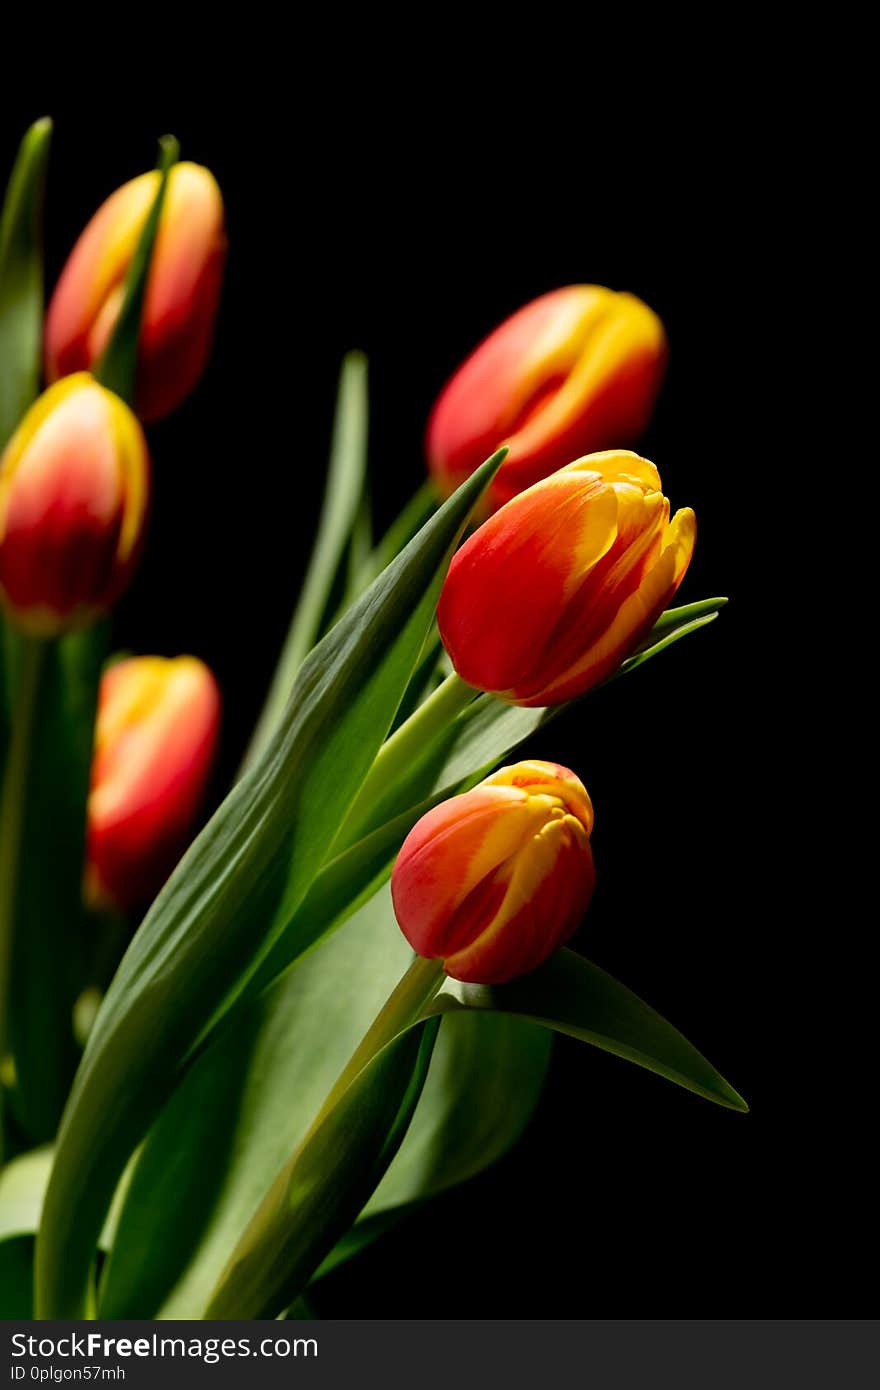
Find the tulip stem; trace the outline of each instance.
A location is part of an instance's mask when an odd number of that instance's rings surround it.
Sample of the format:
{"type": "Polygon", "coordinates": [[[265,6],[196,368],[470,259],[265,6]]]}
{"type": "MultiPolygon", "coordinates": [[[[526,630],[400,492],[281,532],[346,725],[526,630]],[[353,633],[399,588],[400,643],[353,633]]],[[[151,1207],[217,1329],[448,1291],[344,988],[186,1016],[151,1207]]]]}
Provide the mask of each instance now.
{"type": "Polygon", "coordinates": [[[412,771],[436,740],[480,693],[452,672],[437,688],[386,741],[380,749],[339,833],[334,848],[334,855],[360,838],[372,828],[372,821],[385,819],[380,800],[386,790],[412,771]]]}
{"type": "Polygon", "coordinates": [[[0,795],[0,1156],[3,1148],[2,1105],[9,1041],[9,1009],[18,891],[19,865],[24,833],[28,776],[31,762],[41,679],[44,668],[47,645],[42,639],[22,635],[18,643],[18,657],[7,760],[0,795]]]}
{"type": "Polygon", "coordinates": [[[442,961],[416,955],[388,998],[326,1097],[320,1110],[309,1130],[309,1136],[318,1129],[356,1077],[382,1049],[417,1021],[426,1005],[435,997],[446,978],[442,961]]]}

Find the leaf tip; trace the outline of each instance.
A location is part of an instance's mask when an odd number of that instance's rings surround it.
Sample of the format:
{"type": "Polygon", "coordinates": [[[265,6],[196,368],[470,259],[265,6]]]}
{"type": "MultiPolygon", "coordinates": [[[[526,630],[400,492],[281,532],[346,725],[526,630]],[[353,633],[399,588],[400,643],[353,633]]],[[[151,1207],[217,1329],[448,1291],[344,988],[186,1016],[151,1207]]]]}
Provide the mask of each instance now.
{"type": "Polygon", "coordinates": [[[744,1114],[750,1113],[750,1107],[746,1100],[727,1082],[720,1077],[721,1084],[716,1097],[728,1108],[744,1114]]]}

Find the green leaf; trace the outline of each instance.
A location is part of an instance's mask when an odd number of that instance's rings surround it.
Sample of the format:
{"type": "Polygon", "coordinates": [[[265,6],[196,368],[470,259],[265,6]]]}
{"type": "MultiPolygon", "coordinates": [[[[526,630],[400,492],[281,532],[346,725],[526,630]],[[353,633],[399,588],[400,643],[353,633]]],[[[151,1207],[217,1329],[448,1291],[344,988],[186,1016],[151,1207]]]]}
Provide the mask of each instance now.
{"type": "Polygon", "coordinates": [[[446,1015],[426,1086],[405,1144],[364,1210],[366,1219],[420,1201],[463,1183],[497,1161],[517,1142],[533,1113],[545,1081],[550,1059],[552,1040],[547,1033],[511,1016],[463,1013],[446,1015]]]}
{"type": "Polygon", "coordinates": [[[246,1248],[234,1254],[207,1306],[206,1318],[261,1318],[276,1316],[303,1292],[316,1268],[352,1223],[400,1146],[422,1091],[437,1033],[437,1019],[416,1024],[381,1049],[356,1077],[316,1130],[308,1135],[289,1170],[281,1174],[246,1235],[246,1248]]]}
{"type": "MultiPolygon", "coordinates": [[[[168,1104],[143,1148],[121,1213],[118,1236],[105,1269],[101,1316],[203,1317],[211,1290],[283,1163],[305,1136],[327,1093],[410,960],[410,951],[390,912],[386,890],[304,959],[206,1049],[168,1104]]],[[[550,1038],[544,1031],[512,1020],[471,1016],[443,1020],[425,1089],[410,1130],[385,1180],[369,1204],[371,1212],[428,1196],[486,1165],[516,1139],[537,1101],[549,1054],[550,1038]]]]}
{"type": "Polygon", "coordinates": [[[359,595],[370,581],[389,564],[437,510],[437,494],[431,479],[426,479],[413,495],[376,546],[356,572],[347,601],[359,595]]]}
{"type": "MultiPolygon", "coordinates": [[[[1,452],[38,392],[41,372],[43,300],[42,219],[52,122],[46,117],[33,124],[24,136],[9,181],[0,218],[0,408],[0,448],[1,452]]],[[[9,714],[14,692],[15,654],[5,618],[0,611],[0,775],[4,760],[9,714]]]]}
{"type": "Polygon", "coordinates": [[[619,671],[604,684],[610,684],[612,680],[635,669],[685,636],[714,621],[720,610],[727,602],[727,598],[719,597],[696,602],[685,606],[666,610],[636,652],[623,663],[619,671]]]}
{"type": "Polygon", "coordinates": [[[466,985],[450,980],[426,1012],[466,1009],[498,1011],[528,1020],[585,1041],[647,1069],[713,1102],[743,1112],[749,1109],[743,1099],[681,1033],[623,985],[587,959],[565,948],[536,972],[498,987],[466,985]]]}
{"type": "Polygon", "coordinates": [[[24,137],[11,175],[0,220],[0,424],[0,452],[40,389],[43,301],[42,220],[46,175],[52,124],[47,117],[32,124],[24,137]]]}
{"type": "Polygon", "coordinates": [[[308,657],[298,675],[282,724],[259,760],[231,792],[171,876],[135,936],[98,1014],[64,1117],[37,1250],[37,1306],[41,1316],[79,1316],[87,1306],[91,1263],[102,1220],[124,1165],[176,1083],[196,1040],[242,989],[309,888],[387,732],[422,649],[451,554],[471,510],[505,455],[500,450],[459,489],[308,657]]]}
{"type": "Polygon", "coordinates": [[[3,868],[0,881],[10,937],[11,974],[6,991],[6,1035],[17,1078],[10,1105],[22,1130],[34,1141],[50,1140],[57,1128],[78,1058],[72,1019],[74,1001],[82,987],[84,934],[91,930],[82,906],[82,878],[96,697],[107,636],[106,623],[89,633],[71,635],[45,645],[21,637],[23,678],[36,662],[30,687],[22,680],[21,712],[11,749],[24,745],[22,767],[17,753],[10,758],[2,824],[10,830],[10,843],[0,853],[3,868]]]}
{"type": "Polygon", "coordinates": [[[282,715],[297,672],[319,635],[326,612],[356,527],[360,530],[365,522],[359,515],[366,479],[368,422],[367,361],[363,353],[349,352],[344,359],[340,375],[329,467],[318,531],[303,586],[267,699],[243,763],[248,768],[267,744],[282,715]]]}
{"type": "Polygon", "coordinates": [[[125,278],[123,301],[110,339],[93,373],[103,385],[117,394],[131,406],[134,402],[136,367],[142,312],[148,281],[154,242],[157,233],[166,191],[168,175],[179,156],[179,145],[175,137],[168,135],[160,138],[158,166],[161,175],[156,195],[147,217],[125,278]]]}

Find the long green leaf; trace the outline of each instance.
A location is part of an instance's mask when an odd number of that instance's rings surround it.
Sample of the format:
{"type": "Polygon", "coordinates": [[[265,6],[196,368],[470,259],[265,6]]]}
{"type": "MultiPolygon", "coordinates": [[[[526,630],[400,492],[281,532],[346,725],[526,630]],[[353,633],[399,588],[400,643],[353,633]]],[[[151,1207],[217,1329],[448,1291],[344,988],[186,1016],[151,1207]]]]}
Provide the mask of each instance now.
{"type": "Polygon", "coordinates": [[[100,1010],[64,1116],[37,1249],[37,1306],[41,1316],[79,1316],[86,1309],[95,1241],[121,1171],[177,1081],[190,1050],[218,1009],[231,1002],[277,938],[285,921],[305,895],[386,734],[419,657],[452,551],[472,508],[505,456],[501,450],[469,479],[313,651],[299,672],[281,727],[251,771],[237,784],[175,870],[136,934],[100,1010]]]}
{"type": "Polygon", "coordinates": [[[346,604],[359,595],[363,590],[397,555],[427,521],[436,509],[438,504],[437,493],[431,480],[427,478],[417,490],[391,524],[376,546],[365,558],[353,574],[346,599],[346,604]]]}
{"type": "MultiPolygon", "coordinates": [[[[38,392],[41,372],[43,291],[42,217],[52,124],[48,117],[35,122],[24,135],[9,181],[0,217],[0,454],[38,392]]],[[[4,617],[0,611],[0,776],[2,772],[17,655],[4,617]]]]}
{"type": "Polygon", "coordinates": [[[305,1139],[289,1175],[285,1171],[258,1213],[256,1228],[246,1232],[246,1249],[235,1253],[210,1300],[206,1314],[208,1318],[254,1318],[276,1316],[306,1288],[313,1272],[354,1221],[400,1147],[421,1094],[437,1033],[437,1019],[415,1025],[382,1049],[360,1073],[316,1130],[305,1139]]]}
{"type": "Polygon", "coordinates": [[[368,422],[367,359],[360,352],[349,352],[343,361],[339,383],[330,459],[320,523],[304,583],[265,705],[246,754],[244,766],[250,766],[269,741],[283,713],[296,674],[317,638],[358,520],[366,479],[368,422]]]}
{"type": "Polygon", "coordinates": [[[565,948],[536,972],[498,987],[464,985],[451,980],[428,1008],[428,1013],[462,1009],[498,1011],[520,1017],[582,1040],[643,1067],[717,1104],[740,1111],[748,1110],[745,1101],[681,1033],[623,985],[587,959],[565,948]]]}
{"type": "Polygon", "coordinates": [[[52,123],[47,117],[32,124],[24,137],[10,179],[0,221],[0,415],[0,452],[39,390],[41,359],[43,302],[42,217],[52,123]]]}
{"type": "Polygon", "coordinates": [[[89,929],[82,906],[82,877],[96,696],[105,649],[106,626],[91,633],[69,635],[35,653],[26,646],[28,668],[36,654],[38,673],[31,689],[21,691],[32,731],[16,729],[16,743],[23,734],[30,748],[16,802],[20,831],[16,861],[9,866],[12,915],[11,980],[7,996],[7,1038],[16,1069],[11,1107],[22,1130],[36,1142],[49,1140],[56,1131],[76,1065],[77,1055],[72,1023],[73,1003],[82,986],[84,933],[89,929]]]}
{"type": "MultiPolygon", "coordinates": [[[[211,1043],[172,1097],[143,1147],[121,1213],[118,1235],[105,1269],[101,1316],[201,1317],[221,1268],[226,1264],[283,1162],[303,1139],[328,1091],[407,965],[410,953],[382,894],[378,895],[334,935],[323,942],[211,1043]]],[[[443,1020],[424,1092],[408,1135],[368,1208],[372,1212],[422,1199],[486,1166],[517,1139],[537,1100],[549,1057],[550,1034],[514,1019],[465,1016],[443,1020]]]]}

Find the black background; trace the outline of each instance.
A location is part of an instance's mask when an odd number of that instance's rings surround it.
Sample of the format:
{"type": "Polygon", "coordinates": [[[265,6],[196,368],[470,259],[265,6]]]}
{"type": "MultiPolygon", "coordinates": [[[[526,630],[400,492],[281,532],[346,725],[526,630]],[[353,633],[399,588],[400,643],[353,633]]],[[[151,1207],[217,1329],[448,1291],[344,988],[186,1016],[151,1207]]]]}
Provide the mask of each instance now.
{"type": "MultiPolygon", "coordinates": [[[[592,698],[529,745],[529,752],[568,763],[585,778],[596,807],[597,896],[579,945],[675,1021],[752,1103],[748,1117],[723,1111],[608,1056],[560,1039],[551,1082],[527,1138],[494,1170],[436,1203],[323,1285],[315,1301],[327,1316],[531,1317],[720,1316],[861,1312],[859,1286],[850,1255],[862,1218],[859,1151],[852,1136],[850,1096],[824,1045],[846,1038],[847,1013],[792,899],[785,854],[791,833],[782,662],[770,660],[778,543],[768,488],[784,462],[772,428],[780,381],[778,285],[787,252],[772,218],[785,194],[785,133],[747,127],[741,89],[690,88],[682,122],[661,122],[656,97],[626,82],[618,105],[594,100],[588,84],[549,100],[522,81],[467,110],[454,83],[436,92],[425,120],[408,92],[386,105],[368,80],[346,102],[292,112],[282,100],[247,117],[234,81],[194,97],[179,80],[115,98],[111,117],[82,101],[43,99],[56,121],[48,213],[48,262],[53,278],[86,218],[116,185],[153,163],[155,136],[173,129],[187,156],[212,167],[226,195],[231,248],[218,343],[203,387],[174,417],[152,430],[156,502],[147,557],[118,614],[118,643],[139,651],[195,651],[215,668],[225,695],[225,744],[216,793],[232,773],[267,684],[307,556],[317,514],[339,358],[352,345],[370,354],[372,412],[371,459],[378,518],[387,521],[424,476],[420,442],[428,409],[448,374],[482,335],[533,295],[583,279],[637,292],[661,314],[671,339],[671,365],[654,423],[640,448],[657,463],[673,506],[692,504],[699,520],[698,546],[681,601],[726,592],[732,600],[718,621],[630,679],[592,698]]],[[[6,165],[22,126],[43,108],[23,105],[1,130],[6,165]]]]}

